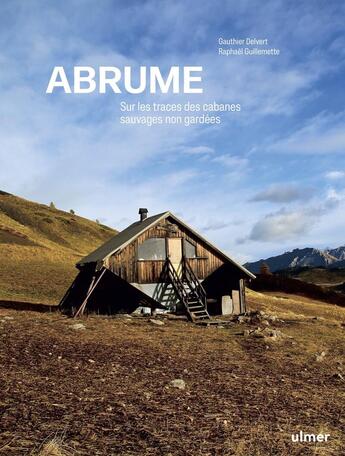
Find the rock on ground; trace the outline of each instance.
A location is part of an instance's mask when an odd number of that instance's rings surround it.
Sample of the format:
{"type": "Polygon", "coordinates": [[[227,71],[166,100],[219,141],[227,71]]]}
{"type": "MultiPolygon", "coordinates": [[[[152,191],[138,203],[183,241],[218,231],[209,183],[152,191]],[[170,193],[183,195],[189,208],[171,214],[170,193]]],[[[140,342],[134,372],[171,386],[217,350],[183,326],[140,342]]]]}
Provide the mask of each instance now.
{"type": "Polygon", "coordinates": [[[251,311],[253,312],[248,312],[245,314],[237,316],[235,321],[236,321],[241,324],[245,323],[246,324],[257,324],[261,323],[266,325],[267,327],[271,322],[278,323],[284,323],[284,321],[278,318],[276,315],[268,314],[262,311],[251,311]]]}
{"type": "Polygon", "coordinates": [[[160,326],[164,325],[164,322],[160,320],[155,319],[151,319],[149,320],[150,322],[151,323],[155,325],[160,326]]]}
{"type": "Polygon", "coordinates": [[[180,389],[181,390],[185,390],[186,386],[186,384],[184,380],[180,379],[175,379],[171,381],[169,385],[170,386],[174,388],[180,389]]]}
{"type": "Polygon", "coordinates": [[[247,337],[249,336],[257,338],[261,338],[267,340],[276,340],[288,337],[284,333],[277,329],[269,328],[267,327],[263,329],[259,327],[253,330],[245,330],[243,334],[243,335],[247,337]]]}
{"type": "Polygon", "coordinates": [[[317,362],[321,362],[324,361],[325,355],[326,357],[326,353],[327,352],[323,351],[322,352],[318,354],[317,353],[315,358],[317,362]]]}
{"type": "Polygon", "coordinates": [[[76,323],[72,325],[71,328],[75,330],[85,330],[86,328],[84,324],[82,323],[76,323]]]}

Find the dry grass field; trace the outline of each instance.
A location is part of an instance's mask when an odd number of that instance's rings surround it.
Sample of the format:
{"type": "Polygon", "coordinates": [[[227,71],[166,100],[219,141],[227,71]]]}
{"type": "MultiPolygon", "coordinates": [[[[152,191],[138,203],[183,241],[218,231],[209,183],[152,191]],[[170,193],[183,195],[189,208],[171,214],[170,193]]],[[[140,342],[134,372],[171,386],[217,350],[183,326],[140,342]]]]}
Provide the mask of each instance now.
{"type": "Polygon", "coordinates": [[[248,292],[248,300],[251,308],[279,318],[263,317],[257,322],[236,323],[219,328],[197,326],[187,322],[164,319],[162,325],[153,324],[148,318],[123,316],[114,318],[90,317],[80,320],[68,319],[56,313],[46,314],[0,309],[0,411],[0,455],[62,456],[131,455],[223,455],[250,456],[345,455],[345,309],[294,296],[265,294],[248,292]],[[329,433],[331,437],[328,443],[293,443],[290,435],[301,430],[308,433],[329,433]],[[258,327],[281,331],[283,338],[255,337],[251,331],[258,327]],[[171,382],[178,379],[184,382],[171,382]]]}
{"type": "MultiPolygon", "coordinates": [[[[69,319],[56,312],[48,313],[29,312],[0,308],[0,456],[43,456],[218,455],[250,456],[345,455],[345,308],[282,293],[257,293],[248,291],[249,308],[263,312],[243,321],[217,327],[199,327],[188,322],[163,318],[161,324],[144,317],[119,316],[112,318],[91,316],[80,320],[69,319]],[[301,431],[308,433],[329,433],[331,437],[328,443],[292,443],[291,434],[301,431]]],[[[78,216],[0,192],[0,301],[21,301],[56,305],[76,274],[75,262],[113,235],[116,231],[78,216]]]]}
{"type": "Polygon", "coordinates": [[[74,265],[83,256],[87,254],[115,234],[114,230],[81,217],[40,204],[29,201],[0,191],[0,300],[26,301],[35,303],[58,304],[63,295],[77,273],[74,265]]]}

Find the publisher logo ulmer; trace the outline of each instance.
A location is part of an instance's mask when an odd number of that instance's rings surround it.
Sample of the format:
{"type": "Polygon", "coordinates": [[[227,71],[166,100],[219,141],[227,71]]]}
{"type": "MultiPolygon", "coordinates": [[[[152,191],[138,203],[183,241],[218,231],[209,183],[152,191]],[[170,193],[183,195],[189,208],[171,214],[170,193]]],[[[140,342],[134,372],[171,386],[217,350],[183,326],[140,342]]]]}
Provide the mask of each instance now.
{"type": "Polygon", "coordinates": [[[299,433],[291,434],[292,442],[297,443],[297,442],[304,443],[315,443],[328,442],[330,438],[330,434],[326,434],[320,433],[321,434],[305,433],[306,432],[300,430],[299,433]]]}

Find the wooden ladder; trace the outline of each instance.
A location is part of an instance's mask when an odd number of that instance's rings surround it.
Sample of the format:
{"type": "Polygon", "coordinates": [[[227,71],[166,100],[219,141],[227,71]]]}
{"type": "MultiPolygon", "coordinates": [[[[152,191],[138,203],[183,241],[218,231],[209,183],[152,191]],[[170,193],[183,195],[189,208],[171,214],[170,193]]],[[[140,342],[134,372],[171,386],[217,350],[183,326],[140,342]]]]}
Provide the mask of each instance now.
{"type": "Polygon", "coordinates": [[[207,308],[207,299],[205,290],[199,282],[187,260],[183,258],[182,271],[182,276],[180,277],[176,271],[169,258],[168,258],[165,265],[167,274],[172,285],[179,299],[183,304],[190,319],[194,322],[199,322],[210,318],[207,308]]]}

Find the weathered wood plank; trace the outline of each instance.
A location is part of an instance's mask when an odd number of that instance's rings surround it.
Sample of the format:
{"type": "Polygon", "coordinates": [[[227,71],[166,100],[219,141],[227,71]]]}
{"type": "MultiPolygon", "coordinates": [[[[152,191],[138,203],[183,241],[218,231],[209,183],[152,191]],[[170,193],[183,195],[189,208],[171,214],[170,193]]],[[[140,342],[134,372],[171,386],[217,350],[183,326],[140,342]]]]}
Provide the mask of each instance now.
{"type": "Polygon", "coordinates": [[[131,283],[153,283],[158,282],[163,266],[164,261],[138,261],[137,257],[138,247],[141,244],[147,239],[152,238],[164,238],[173,237],[184,238],[196,246],[197,258],[191,259],[189,261],[194,272],[201,281],[221,266],[224,262],[217,252],[214,251],[186,228],[173,223],[168,218],[154,227],[147,230],[139,237],[120,252],[111,256],[108,261],[109,268],[116,274],[125,280],[131,283]]]}

